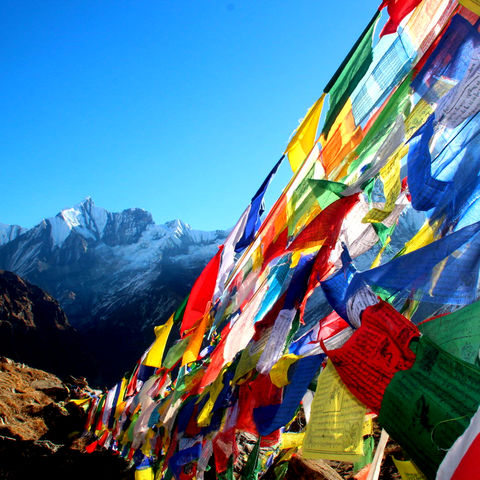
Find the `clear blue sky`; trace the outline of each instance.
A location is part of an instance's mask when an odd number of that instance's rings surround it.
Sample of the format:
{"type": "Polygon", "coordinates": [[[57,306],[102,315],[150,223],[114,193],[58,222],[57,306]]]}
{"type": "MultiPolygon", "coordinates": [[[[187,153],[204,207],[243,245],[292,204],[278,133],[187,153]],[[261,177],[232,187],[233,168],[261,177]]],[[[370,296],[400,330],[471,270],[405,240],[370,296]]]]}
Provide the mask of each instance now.
{"type": "MultiPolygon", "coordinates": [[[[115,211],[135,206],[151,211],[157,224],[177,217],[200,229],[226,228],[233,225],[272,166],[281,155],[294,128],[321,91],[375,11],[381,0],[328,2],[319,0],[160,0],[145,1],[95,0],[2,0],[0,7],[0,166],[0,221],[29,227],[90,195],[97,205],[115,211]]],[[[286,162],[273,185],[274,194],[289,180],[290,171],[286,162]]]]}

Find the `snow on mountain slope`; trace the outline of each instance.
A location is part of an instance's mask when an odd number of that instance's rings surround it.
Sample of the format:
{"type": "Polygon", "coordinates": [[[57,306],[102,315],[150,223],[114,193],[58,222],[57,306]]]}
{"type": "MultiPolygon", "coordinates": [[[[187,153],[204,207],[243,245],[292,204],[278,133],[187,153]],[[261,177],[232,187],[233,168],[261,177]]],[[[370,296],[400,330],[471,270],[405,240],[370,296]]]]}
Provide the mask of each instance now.
{"type": "Polygon", "coordinates": [[[75,243],[80,244],[82,252],[75,252],[77,257],[85,255],[88,250],[95,249],[105,250],[108,246],[108,252],[102,251],[107,256],[106,261],[114,261],[123,270],[149,268],[160,260],[165,252],[190,256],[202,261],[206,255],[215,253],[214,242],[220,243],[225,236],[225,232],[207,232],[194,230],[187,224],[179,220],[174,220],[162,225],[156,225],[149,212],[141,209],[129,209],[119,213],[112,213],[95,205],[91,197],[71,208],[64,209],[54,217],[45,219],[33,228],[27,230],[20,227],[0,224],[0,264],[6,268],[28,277],[32,272],[50,266],[42,264],[55,257],[54,264],[63,263],[62,258],[68,255],[71,261],[75,243]]]}
{"type": "MultiPolygon", "coordinates": [[[[163,322],[185,297],[199,273],[225,239],[227,232],[221,231],[210,232],[195,230],[178,219],[159,225],[155,224],[150,213],[142,209],[134,208],[118,212],[111,212],[96,206],[90,197],[82,202],[47,219],[30,229],[0,224],[0,269],[10,270],[46,290],[60,302],[73,326],[85,334],[88,342],[102,341],[104,355],[115,355],[122,351],[122,361],[118,368],[126,368],[135,361],[153,336],[153,326],[163,322]]],[[[111,372],[117,377],[121,370],[111,372]]]]}
{"type": "Polygon", "coordinates": [[[27,230],[17,225],[9,225],[0,223],[0,245],[7,243],[15,239],[17,236],[26,231],[27,230]]]}

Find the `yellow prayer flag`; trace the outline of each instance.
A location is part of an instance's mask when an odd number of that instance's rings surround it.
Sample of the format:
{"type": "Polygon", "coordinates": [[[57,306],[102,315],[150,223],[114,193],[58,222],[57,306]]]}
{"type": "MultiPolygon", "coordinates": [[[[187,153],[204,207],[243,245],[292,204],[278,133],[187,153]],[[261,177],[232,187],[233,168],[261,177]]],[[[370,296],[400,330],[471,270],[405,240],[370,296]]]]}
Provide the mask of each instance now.
{"type": "Polygon", "coordinates": [[[91,400],[91,397],[86,397],[88,398],[76,399],[72,399],[67,403],[73,403],[85,409],[86,407],[87,409],[89,405],[91,400]]]}
{"type": "Polygon", "coordinates": [[[405,142],[407,142],[418,129],[423,125],[434,110],[435,99],[439,99],[447,93],[454,86],[454,82],[446,78],[439,77],[429,90],[429,101],[423,98],[418,101],[418,102],[405,120],[405,142]]]}
{"type": "Polygon", "coordinates": [[[125,393],[128,383],[127,379],[124,377],[121,382],[117,405],[116,405],[115,409],[114,418],[118,419],[125,407],[125,400],[124,402],[125,393]]]}
{"type": "Polygon", "coordinates": [[[401,145],[391,156],[386,164],[380,171],[380,176],[382,180],[384,188],[385,204],[383,209],[377,208],[372,208],[361,221],[364,223],[378,223],[382,222],[391,214],[395,207],[395,203],[401,191],[401,181],[400,177],[401,159],[408,153],[409,145],[401,145]]]}
{"type": "Polygon", "coordinates": [[[417,233],[409,241],[405,243],[405,247],[401,253],[406,254],[423,247],[433,242],[435,238],[435,234],[440,222],[436,221],[433,225],[430,225],[429,221],[427,220],[417,233]]]}
{"type": "Polygon", "coordinates": [[[319,120],[324,100],[325,94],[324,92],[322,95],[308,111],[289,143],[284,153],[288,155],[289,161],[293,172],[296,172],[314,145],[319,120]]]}
{"type": "Polygon", "coordinates": [[[438,263],[434,268],[432,272],[431,282],[431,286],[429,290],[429,295],[433,297],[433,292],[447,263],[448,259],[448,257],[438,263]]]}
{"type": "Polygon", "coordinates": [[[200,370],[189,372],[189,373],[185,375],[184,379],[185,385],[185,389],[186,391],[190,391],[193,387],[194,385],[199,383],[204,374],[205,373],[203,369],[198,369],[200,370]]]}
{"type": "Polygon", "coordinates": [[[215,380],[208,388],[209,392],[209,397],[199,414],[197,420],[198,426],[203,427],[207,427],[210,423],[212,415],[212,410],[215,403],[224,386],[223,382],[223,378],[226,368],[225,366],[223,370],[220,374],[215,380]]]}
{"type": "Polygon", "coordinates": [[[285,449],[296,448],[300,447],[302,445],[305,434],[303,433],[282,433],[281,436],[281,449],[285,449]]]}
{"type": "Polygon", "coordinates": [[[369,414],[365,416],[365,417],[362,429],[362,436],[373,435],[373,417],[376,415],[369,414]]]}
{"type": "Polygon", "coordinates": [[[351,99],[347,99],[345,104],[335,120],[330,130],[328,137],[320,136],[320,142],[322,146],[322,164],[324,168],[326,178],[333,180],[338,180],[347,174],[349,164],[356,158],[355,149],[359,145],[363,138],[363,132],[361,127],[357,127],[353,116],[351,99]]]}
{"type": "Polygon", "coordinates": [[[146,467],[148,468],[137,469],[135,472],[135,480],[154,480],[154,475],[153,471],[151,467],[146,467]]]}
{"type": "Polygon", "coordinates": [[[253,251],[252,258],[252,263],[253,263],[252,267],[252,271],[256,271],[259,270],[262,265],[263,261],[263,257],[261,244],[259,244],[257,248],[253,251]]]}
{"type": "Polygon", "coordinates": [[[395,465],[402,479],[403,480],[426,480],[425,476],[412,461],[401,461],[396,459],[392,456],[395,465]]]}
{"type": "Polygon", "coordinates": [[[370,267],[371,269],[379,266],[384,252],[385,252],[387,246],[390,242],[391,241],[391,237],[388,237],[385,243],[382,247],[372,263],[370,267]]]}
{"type": "Polygon", "coordinates": [[[480,0],[459,0],[459,3],[467,8],[477,15],[480,15],[480,0]]]}
{"type": "Polygon", "coordinates": [[[305,458],[316,459],[326,459],[353,462],[357,461],[363,457],[363,440],[362,433],[365,416],[366,408],[348,389],[341,380],[330,360],[319,376],[316,392],[312,404],[310,421],[307,426],[302,449],[305,458]]]}
{"type": "Polygon", "coordinates": [[[155,439],[156,433],[151,429],[149,429],[146,434],[143,446],[141,448],[142,453],[146,456],[151,456],[152,454],[152,447],[151,440],[155,439]]]}
{"type": "Polygon", "coordinates": [[[160,368],[163,357],[164,351],[171,329],[173,325],[173,319],[174,315],[172,314],[171,316],[165,324],[160,326],[156,326],[154,330],[155,332],[156,339],[150,349],[143,363],[144,365],[153,367],[160,368]]]}
{"type": "Polygon", "coordinates": [[[289,383],[288,376],[288,371],[290,366],[298,360],[300,356],[293,354],[286,354],[279,359],[273,366],[269,373],[272,383],[279,388],[283,387],[289,383]]]}
{"type": "Polygon", "coordinates": [[[246,375],[252,370],[254,369],[260,358],[263,350],[263,348],[255,348],[246,347],[242,352],[235,373],[233,380],[234,384],[240,383],[239,380],[246,375]]]}

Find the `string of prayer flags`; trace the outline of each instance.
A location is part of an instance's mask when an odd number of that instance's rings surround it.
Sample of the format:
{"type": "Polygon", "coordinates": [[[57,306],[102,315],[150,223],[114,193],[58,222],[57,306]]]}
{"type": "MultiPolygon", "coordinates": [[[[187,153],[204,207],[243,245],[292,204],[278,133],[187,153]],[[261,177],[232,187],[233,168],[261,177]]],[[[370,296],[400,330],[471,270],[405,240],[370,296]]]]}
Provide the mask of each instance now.
{"type": "Polygon", "coordinates": [[[213,258],[208,263],[177,310],[154,329],[154,340],[127,375],[102,394],[94,393],[83,405],[87,412],[86,430],[95,437],[85,449],[109,448],[136,466],[136,479],[254,479],[264,476],[284,478],[292,454],[301,447],[306,458],[356,462],[356,479],[379,477],[384,447],[390,434],[413,461],[395,461],[402,476],[443,480],[475,477],[479,450],[480,361],[480,289],[480,24],[478,0],[384,0],[291,138],[281,159],[275,164],[213,258]],[[264,195],[286,154],[294,174],[265,217],[264,195]],[[383,438],[373,458],[372,427],[365,429],[365,412],[377,412],[383,438]],[[384,27],[378,39],[374,27],[384,19],[384,27]],[[323,102],[329,107],[322,119],[323,102]]]}

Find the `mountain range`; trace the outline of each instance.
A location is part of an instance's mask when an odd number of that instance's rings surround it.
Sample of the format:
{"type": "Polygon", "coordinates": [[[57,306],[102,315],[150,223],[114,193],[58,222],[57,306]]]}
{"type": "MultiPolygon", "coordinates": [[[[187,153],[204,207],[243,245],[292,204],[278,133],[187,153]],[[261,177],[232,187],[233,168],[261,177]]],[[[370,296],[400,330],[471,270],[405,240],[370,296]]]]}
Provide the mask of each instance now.
{"type": "MultiPolygon", "coordinates": [[[[112,384],[134,365],[145,349],[154,339],[153,327],[163,323],[185,298],[198,275],[226,238],[228,231],[200,231],[177,219],[157,226],[148,211],[136,208],[113,213],[95,205],[90,197],[79,204],[61,211],[55,217],[47,218],[32,228],[26,229],[16,225],[0,224],[0,270],[11,271],[46,291],[57,300],[67,315],[73,344],[82,346],[77,356],[80,365],[71,365],[71,371],[82,372],[93,385],[102,386],[112,384]]],[[[384,261],[391,258],[418,230],[424,221],[424,215],[406,208],[383,257],[384,261]]],[[[305,323],[298,333],[305,331],[322,316],[328,314],[331,308],[319,287],[309,301],[305,314],[305,323]]],[[[354,260],[358,269],[368,269],[381,246],[377,246],[354,260]]],[[[178,338],[178,332],[172,332],[171,338],[178,338]]]]}
{"type": "Polygon", "coordinates": [[[83,338],[83,354],[94,355],[97,360],[95,367],[86,367],[86,374],[95,384],[113,382],[133,365],[154,337],[153,327],[164,322],[188,293],[195,279],[226,238],[228,232],[219,230],[210,232],[193,229],[178,219],[157,226],[148,211],[137,208],[112,213],[95,205],[90,197],[74,207],[62,210],[55,217],[47,218],[29,230],[15,225],[0,224],[0,269],[11,271],[45,290],[59,301],[71,324],[83,338]]]}

